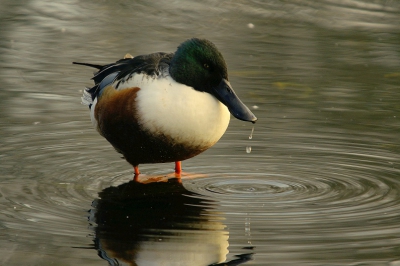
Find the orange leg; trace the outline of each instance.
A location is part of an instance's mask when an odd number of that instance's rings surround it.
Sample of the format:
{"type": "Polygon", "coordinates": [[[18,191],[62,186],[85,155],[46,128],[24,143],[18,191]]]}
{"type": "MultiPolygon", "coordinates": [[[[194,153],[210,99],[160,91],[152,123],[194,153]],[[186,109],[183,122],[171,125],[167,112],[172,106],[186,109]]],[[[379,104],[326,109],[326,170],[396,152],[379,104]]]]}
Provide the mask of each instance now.
{"type": "Polygon", "coordinates": [[[138,181],[138,179],[140,172],[138,166],[134,166],[134,180],[137,181],[138,181]]]}
{"type": "Polygon", "coordinates": [[[175,173],[177,174],[181,174],[182,170],[181,163],[181,161],[176,161],[175,164],[175,173]]]}
{"type": "Polygon", "coordinates": [[[140,173],[138,166],[134,166],[134,173],[135,175],[139,175],[140,173]]]}

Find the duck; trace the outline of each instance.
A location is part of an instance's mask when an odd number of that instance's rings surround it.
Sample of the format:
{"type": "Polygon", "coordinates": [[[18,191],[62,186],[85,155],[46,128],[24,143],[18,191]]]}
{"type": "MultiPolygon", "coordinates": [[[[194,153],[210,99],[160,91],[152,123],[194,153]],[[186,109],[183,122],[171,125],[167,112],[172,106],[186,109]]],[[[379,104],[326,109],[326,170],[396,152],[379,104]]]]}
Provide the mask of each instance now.
{"type": "Polygon", "coordinates": [[[211,41],[198,38],[191,38],[180,44],[174,53],[159,52],[135,56],[128,54],[114,63],[104,65],[76,62],[72,63],[98,69],[93,75],[94,86],[85,88],[82,98],[82,104],[89,106],[91,122],[95,128],[134,169],[135,178],[140,174],[139,164],[164,163],[175,162],[175,174],[179,175],[182,171],[181,161],[191,158],[203,152],[213,146],[224,135],[230,120],[230,114],[240,120],[255,123],[258,119],[239,98],[233,89],[229,81],[226,63],[221,53],[211,41]]]}

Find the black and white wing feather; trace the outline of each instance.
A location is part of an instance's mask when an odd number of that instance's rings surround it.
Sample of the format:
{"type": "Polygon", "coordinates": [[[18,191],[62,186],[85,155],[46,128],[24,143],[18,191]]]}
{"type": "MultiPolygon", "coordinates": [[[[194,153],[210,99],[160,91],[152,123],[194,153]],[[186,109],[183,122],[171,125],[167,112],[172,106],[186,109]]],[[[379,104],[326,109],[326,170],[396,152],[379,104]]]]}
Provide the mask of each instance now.
{"type": "Polygon", "coordinates": [[[82,97],[82,103],[89,106],[90,108],[94,100],[101,92],[104,88],[117,81],[115,89],[118,89],[118,86],[129,80],[134,74],[145,74],[149,76],[159,76],[162,70],[169,67],[172,58],[174,54],[172,53],[164,53],[160,52],[147,55],[142,55],[131,58],[126,58],[118,60],[117,62],[105,65],[101,65],[86,63],[73,62],[73,64],[83,65],[99,69],[94,74],[93,78],[95,85],[90,88],[86,88],[82,97]]]}

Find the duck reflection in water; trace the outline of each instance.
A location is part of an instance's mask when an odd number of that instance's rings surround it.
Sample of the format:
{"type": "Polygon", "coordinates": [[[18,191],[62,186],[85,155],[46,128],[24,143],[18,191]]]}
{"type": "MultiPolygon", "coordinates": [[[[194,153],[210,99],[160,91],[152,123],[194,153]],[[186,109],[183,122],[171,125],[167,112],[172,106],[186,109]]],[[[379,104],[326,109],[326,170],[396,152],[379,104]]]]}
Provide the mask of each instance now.
{"type": "Polygon", "coordinates": [[[251,259],[251,254],[244,254],[229,262],[224,262],[228,253],[228,232],[224,230],[223,218],[213,209],[213,201],[200,198],[198,194],[186,190],[179,179],[169,179],[165,182],[141,183],[134,181],[129,182],[116,187],[109,187],[99,193],[99,198],[92,202],[93,208],[90,212],[89,221],[95,224],[95,247],[98,251],[100,257],[108,261],[110,265],[154,266],[181,265],[189,266],[228,265],[232,266],[241,264],[251,259]]]}

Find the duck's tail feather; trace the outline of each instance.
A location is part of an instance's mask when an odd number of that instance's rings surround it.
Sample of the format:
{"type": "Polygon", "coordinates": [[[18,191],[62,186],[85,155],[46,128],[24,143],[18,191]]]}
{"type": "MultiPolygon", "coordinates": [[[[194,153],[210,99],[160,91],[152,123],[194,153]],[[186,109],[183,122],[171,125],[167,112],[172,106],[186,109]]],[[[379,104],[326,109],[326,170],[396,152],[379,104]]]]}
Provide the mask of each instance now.
{"type": "Polygon", "coordinates": [[[103,68],[103,65],[92,64],[88,63],[75,62],[71,62],[74,64],[88,66],[94,68],[100,69],[103,68]]]}
{"type": "MultiPolygon", "coordinates": [[[[81,103],[91,108],[99,90],[98,91],[99,85],[99,81],[95,81],[95,85],[92,87],[86,87],[81,98],[81,103]]],[[[98,69],[98,70],[93,73],[95,76],[102,71],[103,68],[107,67],[107,65],[102,65],[86,63],[76,62],[71,62],[74,64],[87,66],[98,69]]]]}

